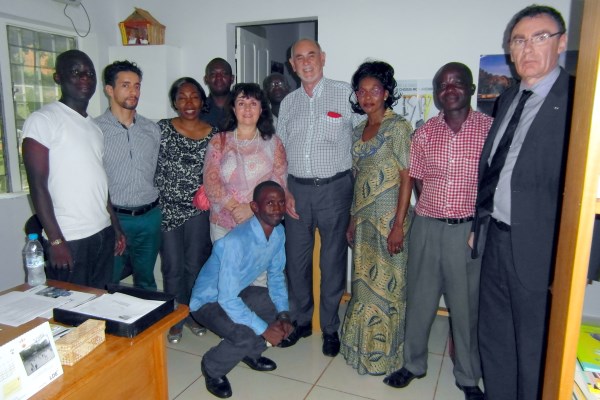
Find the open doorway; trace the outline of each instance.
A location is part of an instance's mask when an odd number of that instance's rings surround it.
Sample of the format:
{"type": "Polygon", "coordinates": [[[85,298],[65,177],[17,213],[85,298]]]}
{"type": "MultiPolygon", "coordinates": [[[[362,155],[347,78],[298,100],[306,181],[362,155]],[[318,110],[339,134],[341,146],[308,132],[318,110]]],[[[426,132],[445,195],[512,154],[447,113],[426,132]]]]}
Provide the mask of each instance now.
{"type": "Polygon", "coordinates": [[[236,24],[231,24],[233,29],[228,29],[228,43],[233,44],[232,51],[228,51],[229,60],[234,67],[236,75],[236,82],[254,82],[262,86],[263,79],[272,72],[279,72],[283,74],[293,90],[299,87],[299,81],[288,62],[291,45],[300,38],[318,39],[318,26],[316,18],[302,21],[282,22],[267,21],[258,23],[236,24]]]}

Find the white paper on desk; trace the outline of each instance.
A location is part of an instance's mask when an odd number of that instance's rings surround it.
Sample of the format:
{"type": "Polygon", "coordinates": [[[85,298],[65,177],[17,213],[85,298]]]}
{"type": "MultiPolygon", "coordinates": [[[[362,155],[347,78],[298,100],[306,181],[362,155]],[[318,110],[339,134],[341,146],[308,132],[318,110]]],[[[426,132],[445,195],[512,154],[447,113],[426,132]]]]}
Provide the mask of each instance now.
{"type": "Polygon", "coordinates": [[[53,308],[57,307],[66,302],[66,300],[59,298],[51,298],[43,296],[38,296],[32,293],[13,291],[0,296],[0,323],[12,326],[18,326],[40,316],[51,314],[53,308]]]}
{"type": "Polygon", "coordinates": [[[30,397],[61,375],[63,371],[58,353],[50,330],[49,323],[45,322],[0,347],[0,399],[7,400],[17,400],[26,399],[30,397]]]}
{"type": "MultiPolygon", "coordinates": [[[[64,289],[51,286],[39,285],[28,290],[25,292],[41,296],[63,300],[62,304],[55,308],[68,309],[66,310],[72,309],[98,296],[96,294],[77,291],[64,289]]],[[[52,318],[52,311],[50,311],[49,315],[43,315],[48,319],[52,318]]]]}
{"type": "Polygon", "coordinates": [[[102,295],[71,310],[92,316],[108,319],[124,323],[130,324],[162,305],[164,301],[149,300],[143,299],[117,292],[102,295]]]}

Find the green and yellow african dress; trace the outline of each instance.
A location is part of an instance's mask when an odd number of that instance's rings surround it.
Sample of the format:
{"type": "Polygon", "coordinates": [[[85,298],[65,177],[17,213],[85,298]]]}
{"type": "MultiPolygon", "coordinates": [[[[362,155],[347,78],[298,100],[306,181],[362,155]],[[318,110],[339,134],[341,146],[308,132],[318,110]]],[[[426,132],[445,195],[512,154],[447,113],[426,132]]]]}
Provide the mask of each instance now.
{"type": "Polygon", "coordinates": [[[347,363],[357,369],[359,374],[386,375],[402,367],[406,300],[407,231],[410,224],[411,209],[404,223],[404,251],[391,257],[387,250],[387,238],[395,220],[400,184],[399,171],[409,168],[409,157],[411,126],[405,119],[387,109],[378,132],[371,140],[364,142],[361,137],[366,124],[366,120],[354,129],[352,150],[353,166],[356,176],[354,195],[351,212],[355,220],[356,231],[353,252],[352,297],[347,309],[342,329],[341,352],[347,363]]]}

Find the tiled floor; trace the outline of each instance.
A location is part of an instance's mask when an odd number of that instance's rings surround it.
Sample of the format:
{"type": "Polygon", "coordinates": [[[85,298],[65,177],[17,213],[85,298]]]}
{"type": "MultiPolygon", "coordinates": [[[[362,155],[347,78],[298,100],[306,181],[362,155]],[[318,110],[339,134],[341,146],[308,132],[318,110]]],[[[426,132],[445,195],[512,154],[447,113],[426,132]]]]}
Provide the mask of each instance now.
{"type": "MultiPolygon", "coordinates": [[[[433,326],[429,343],[429,368],[426,377],[414,381],[405,389],[395,389],[383,384],[381,376],[360,376],[345,361],[341,355],[333,358],[322,356],[320,335],[314,334],[310,337],[299,341],[295,346],[288,348],[270,348],[263,354],[274,360],[279,367],[273,372],[255,372],[242,363],[227,375],[233,390],[233,399],[288,400],[304,399],[311,400],[379,399],[450,400],[462,400],[465,396],[455,386],[452,371],[452,363],[447,353],[448,321],[446,317],[438,316],[433,326]]],[[[181,343],[168,345],[169,399],[186,400],[217,399],[206,390],[200,370],[200,363],[202,354],[218,342],[218,337],[211,333],[201,337],[195,336],[186,327],[181,343]]]]}

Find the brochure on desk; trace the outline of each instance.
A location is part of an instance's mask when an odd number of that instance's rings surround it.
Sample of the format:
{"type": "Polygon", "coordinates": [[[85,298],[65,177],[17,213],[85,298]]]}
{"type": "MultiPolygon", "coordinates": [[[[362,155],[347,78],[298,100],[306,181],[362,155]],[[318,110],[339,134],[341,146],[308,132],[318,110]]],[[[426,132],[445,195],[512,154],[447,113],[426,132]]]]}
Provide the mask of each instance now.
{"type": "Polygon", "coordinates": [[[49,323],[45,322],[4,345],[0,347],[0,400],[13,400],[28,399],[51,382],[63,374],[61,363],[52,335],[49,323]]]}
{"type": "Polygon", "coordinates": [[[98,319],[106,321],[106,333],[131,338],[137,335],[170,313],[175,309],[174,296],[166,293],[116,285],[109,285],[108,289],[109,293],[98,297],[93,300],[68,310],[61,308],[55,308],[53,312],[54,321],[69,325],[77,326],[91,318],[98,319]]]}

